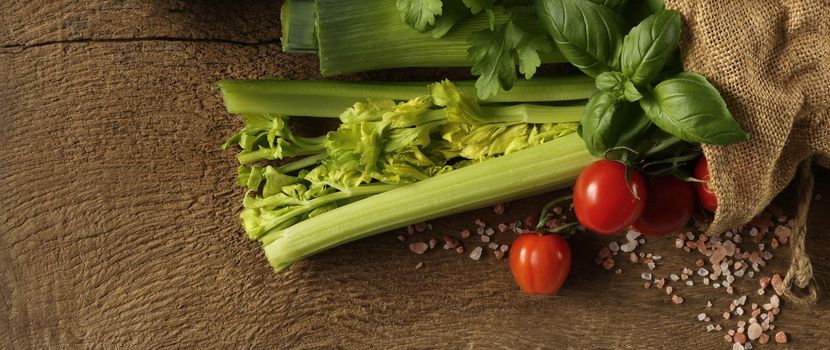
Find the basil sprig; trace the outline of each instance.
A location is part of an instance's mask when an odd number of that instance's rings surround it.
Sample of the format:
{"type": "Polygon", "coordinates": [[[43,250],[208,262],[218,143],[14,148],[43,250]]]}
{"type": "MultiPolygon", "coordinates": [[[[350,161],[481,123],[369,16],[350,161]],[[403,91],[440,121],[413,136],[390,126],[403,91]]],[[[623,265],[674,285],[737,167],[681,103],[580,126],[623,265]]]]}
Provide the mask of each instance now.
{"type": "Polygon", "coordinates": [[[681,18],[678,12],[651,5],[652,13],[624,34],[628,27],[626,19],[641,18],[632,8],[626,13],[625,1],[581,0],[538,0],[537,5],[538,15],[564,57],[582,71],[595,78],[598,91],[589,101],[581,121],[580,133],[590,152],[598,157],[608,156],[609,151],[621,148],[637,150],[643,154],[650,154],[661,150],[643,149],[643,145],[650,144],[654,147],[665,147],[666,142],[639,142],[644,138],[673,141],[677,139],[689,142],[723,145],[747,140],[748,136],[733,118],[718,90],[699,73],[678,73],[677,53],[681,30],[681,18]],[[619,13],[627,14],[624,19],[619,13]]]}

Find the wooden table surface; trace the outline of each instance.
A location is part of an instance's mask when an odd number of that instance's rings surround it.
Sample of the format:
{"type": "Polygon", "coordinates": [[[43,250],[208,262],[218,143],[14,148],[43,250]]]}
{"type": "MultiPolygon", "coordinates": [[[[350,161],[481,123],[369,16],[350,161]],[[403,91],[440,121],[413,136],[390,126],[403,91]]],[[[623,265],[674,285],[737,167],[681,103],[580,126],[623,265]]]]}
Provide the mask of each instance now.
{"type": "MultiPolygon", "coordinates": [[[[488,256],[477,262],[442,249],[415,256],[391,232],[343,246],[275,274],[268,266],[258,245],[245,239],[237,220],[242,190],[234,187],[235,155],[217,147],[241,122],[225,112],[214,84],[222,78],[256,78],[274,76],[297,79],[315,77],[314,57],[282,55],[278,42],[278,1],[30,1],[0,2],[0,138],[5,146],[0,162],[0,349],[80,348],[602,348],[727,348],[722,332],[708,333],[696,318],[707,298],[724,307],[731,297],[704,287],[680,289],[687,302],[673,306],[663,291],[643,288],[639,268],[620,263],[625,271],[617,276],[594,265],[593,256],[606,241],[589,235],[573,239],[574,267],[564,288],[556,298],[523,296],[514,285],[506,263],[488,256]]],[[[823,297],[818,305],[805,311],[786,305],[775,324],[790,335],[792,349],[830,348],[830,299],[823,297]]],[[[830,173],[821,170],[816,189],[826,199],[813,202],[808,245],[820,285],[826,289],[830,276],[830,173]]],[[[525,217],[551,195],[515,202],[502,217],[487,209],[434,221],[436,234],[459,231],[479,216],[492,223],[525,217]]],[[[693,264],[697,256],[674,249],[674,238],[650,239],[644,249],[666,257],[654,273],[665,274],[693,264]]],[[[457,70],[435,70],[404,74],[400,71],[365,74],[361,78],[410,78],[431,79],[462,74],[457,70]]],[[[778,248],[770,271],[784,271],[786,248],[778,248]]],[[[751,294],[757,286],[737,284],[738,293],[751,294]]],[[[786,190],[780,203],[792,203],[792,190],[786,190]]],[[[770,344],[761,348],[788,348],[770,344]]]]}

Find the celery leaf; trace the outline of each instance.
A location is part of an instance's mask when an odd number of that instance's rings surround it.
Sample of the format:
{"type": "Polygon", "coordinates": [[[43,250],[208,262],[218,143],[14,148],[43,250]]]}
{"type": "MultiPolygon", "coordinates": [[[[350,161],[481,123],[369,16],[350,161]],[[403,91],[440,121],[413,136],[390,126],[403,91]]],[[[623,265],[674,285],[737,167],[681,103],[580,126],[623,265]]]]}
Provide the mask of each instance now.
{"type": "Polygon", "coordinates": [[[436,16],[442,15],[442,0],[397,0],[396,5],[400,13],[401,19],[408,25],[419,32],[423,32],[431,28],[435,24],[436,16]]]}
{"type": "Polygon", "coordinates": [[[472,65],[472,73],[479,76],[475,84],[478,97],[484,99],[497,94],[501,90],[509,90],[517,79],[516,68],[517,63],[520,71],[527,80],[534,75],[537,67],[541,64],[539,52],[550,52],[552,48],[551,40],[541,33],[534,33],[525,29],[512,18],[505,23],[498,25],[492,31],[486,30],[472,33],[468,41],[471,46],[468,50],[468,57],[472,65]]]}

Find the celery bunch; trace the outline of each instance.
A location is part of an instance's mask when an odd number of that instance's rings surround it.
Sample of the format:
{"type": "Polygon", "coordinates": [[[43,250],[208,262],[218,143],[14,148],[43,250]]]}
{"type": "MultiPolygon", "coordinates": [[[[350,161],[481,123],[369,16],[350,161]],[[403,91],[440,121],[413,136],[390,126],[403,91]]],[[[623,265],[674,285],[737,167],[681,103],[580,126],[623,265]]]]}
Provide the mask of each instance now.
{"type": "MultiPolygon", "coordinates": [[[[312,137],[295,135],[290,129],[286,109],[304,114],[291,104],[259,106],[258,113],[243,113],[244,128],[225,143],[224,147],[239,146],[238,184],[247,188],[240,217],[247,236],[262,241],[270,262],[277,270],[318,251],[374,233],[474,207],[550,189],[553,184],[561,185],[570,182],[591,159],[575,132],[590,88],[581,85],[585,93],[571,95],[579,100],[553,105],[544,99],[516,104],[495,103],[483,104],[448,81],[429,85],[428,93],[412,98],[410,85],[364,90],[365,99],[359,99],[339,114],[340,128],[323,135],[312,137]],[[519,164],[528,160],[551,165],[540,184],[529,182],[542,176],[531,175],[534,164],[519,164]],[[432,194],[421,204],[405,203],[405,199],[432,194]],[[480,184],[471,187],[481,179],[504,184],[480,184]],[[561,139],[557,147],[540,147],[561,139]],[[290,157],[291,161],[277,165],[274,161],[290,157]],[[478,198],[469,198],[470,193],[476,193],[478,198]],[[411,193],[417,184],[417,194],[411,193]]],[[[338,106],[364,83],[306,82],[271,81],[271,88],[292,85],[298,87],[281,94],[261,88],[259,98],[266,101],[270,95],[291,95],[302,100],[304,84],[317,84],[319,88],[307,90],[316,94],[316,105],[308,110],[324,118],[322,105],[338,106]]],[[[219,84],[230,111],[251,105],[250,97],[239,91],[251,88],[252,82],[229,81],[219,84]]],[[[519,85],[513,94],[516,100],[525,101],[552,95],[536,89],[531,92],[519,85]],[[520,91],[528,91],[524,96],[515,96],[520,91]]],[[[563,78],[566,87],[575,80],[563,78]]]]}
{"type": "Polygon", "coordinates": [[[530,79],[542,63],[566,62],[555,49],[544,28],[538,21],[534,12],[512,3],[486,6],[466,5],[460,0],[448,1],[443,5],[437,0],[438,7],[425,12],[430,2],[346,0],[286,0],[281,10],[282,28],[282,45],[285,52],[301,53],[318,52],[321,72],[324,76],[390,68],[411,67],[471,67],[471,73],[479,77],[475,85],[479,98],[486,98],[511,89],[518,77],[516,66],[525,79],[530,79]]]}

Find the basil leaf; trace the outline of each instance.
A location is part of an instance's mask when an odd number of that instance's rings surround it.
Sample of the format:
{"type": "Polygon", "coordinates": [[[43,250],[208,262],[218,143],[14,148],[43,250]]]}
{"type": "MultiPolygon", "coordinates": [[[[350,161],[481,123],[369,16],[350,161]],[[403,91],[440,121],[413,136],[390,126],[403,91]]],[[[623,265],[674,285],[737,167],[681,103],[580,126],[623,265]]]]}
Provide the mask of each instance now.
{"type": "Polygon", "coordinates": [[[621,128],[618,135],[615,146],[624,146],[630,148],[632,148],[640,142],[645,134],[654,126],[650,119],[646,116],[644,112],[637,104],[631,103],[624,103],[623,105],[625,116],[620,119],[621,128]]]}
{"type": "Polygon", "coordinates": [[[621,17],[608,8],[585,0],[541,0],[536,3],[539,18],[551,36],[562,55],[572,64],[591,77],[595,77],[604,72],[613,70],[618,64],[619,51],[622,45],[623,21],[621,17]]]}
{"type": "Polygon", "coordinates": [[[634,102],[642,98],[642,94],[638,90],[626,76],[619,72],[604,72],[595,78],[595,86],[600,90],[611,90],[618,94],[622,98],[630,102],[634,102]]]}
{"type": "Polygon", "coordinates": [[[623,113],[619,113],[620,101],[620,95],[612,90],[602,90],[592,96],[585,108],[579,123],[579,132],[589,152],[596,157],[603,157],[606,151],[616,146],[620,131],[624,129],[625,119],[623,113]]]}
{"type": "Polygon", "coordinates": [[[643,96],[636,87],[630,80],[626,80],[624,84],[623,91],[623,95],[626,100],[630,102],[635,102],[641,99],[643,96]]]}
{"type": "Polygon", "coordinates": [[[635,27],[624,38],[621,55],[621,70],[636,85],[641,85],[655,81],[664,66],[677,48],[681,30],[681,21],[679,12],[668,10],[650,16],[635,27]]]}
{"type": "Polygon", "coordinates": [[[615,11],[618,11],[625,7],[627,0],[588,0],[590,1],[597,4],[604,6],[615,11]]]}
{"type": "Polygon", "coordinates": [[[625,83],[628,79],[626,76],[619,72],[604,72],[596,77],[595,81],[595,85],[597,89],[602,90],[614,90],[618,92],[622,92],[622,89],[625,83]]]}
{"type": "Polygon", "coordinates": [[[664,0],[639,0],[630,2],[623,12],[624,17],[633,25],[636,25],[649,16],[665,10],[664,0]]]}
{"type": "Polygon", "coordinates": [[[731,115],[718,91],[702,75],[695,73],[681,73],[660,83],[640,100],[640,105],[652,121],[663,130],[685,141],[720,145],[734,143],[745,140],[749,137],[740,127],[731,115]]]}

